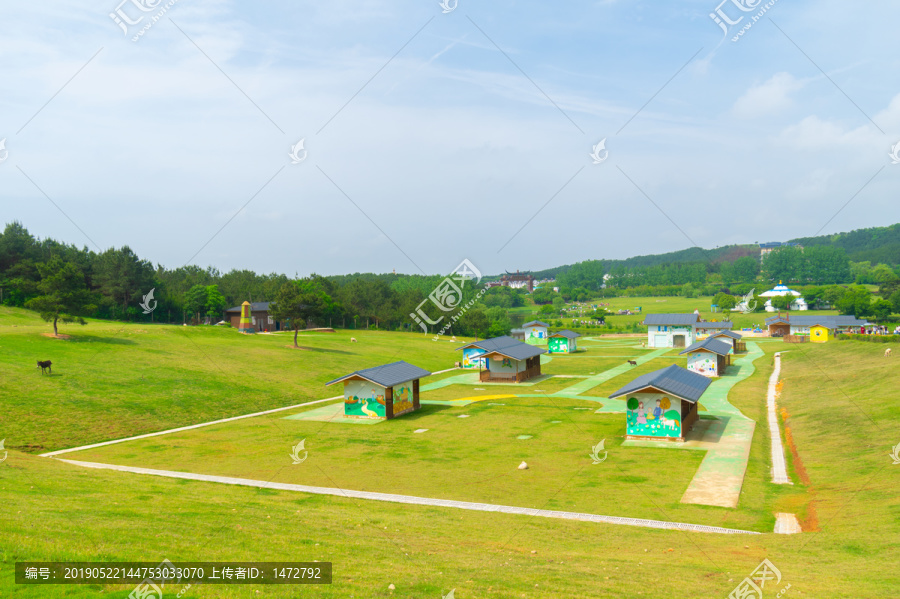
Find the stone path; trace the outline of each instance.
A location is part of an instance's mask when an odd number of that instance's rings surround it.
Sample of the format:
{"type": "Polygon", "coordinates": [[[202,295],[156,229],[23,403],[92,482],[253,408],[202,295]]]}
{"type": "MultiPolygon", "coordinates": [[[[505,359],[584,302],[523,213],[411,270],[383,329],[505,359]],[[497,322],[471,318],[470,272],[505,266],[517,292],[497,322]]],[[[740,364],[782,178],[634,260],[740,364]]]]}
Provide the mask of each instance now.
{"type": "Polygon", "coordinates": [[[796,515],[788,513],[776,513],[776,522],[774,532],[776,534],[797,534],[802,533],[802,529],[796,515]]]}
{"type": "Polygon", "coordinates": [[[769,428],[771,444],[772,474],[772,482],[776,484],[793,484],[787,474],[785,456],[777,414],[776,396],[781,367],[781,352],[774,354],[775,366],[769,380],[767,394],[767,419],[769,428]]]}
{"type": "Polygon", "coordinates": [[[142,468],[61,459],[59,460],[76,466],[174,478],[298,492],[406,504],[410,504],[522,515],[585,521],[634,526],[649,528],[725,534],[761,534],[757,532],[694,524],[609,516],[572,512],[553,511],[493,504],[489,504],[360,491],[282,483],[268,482],[257,480],[142,468]]]}

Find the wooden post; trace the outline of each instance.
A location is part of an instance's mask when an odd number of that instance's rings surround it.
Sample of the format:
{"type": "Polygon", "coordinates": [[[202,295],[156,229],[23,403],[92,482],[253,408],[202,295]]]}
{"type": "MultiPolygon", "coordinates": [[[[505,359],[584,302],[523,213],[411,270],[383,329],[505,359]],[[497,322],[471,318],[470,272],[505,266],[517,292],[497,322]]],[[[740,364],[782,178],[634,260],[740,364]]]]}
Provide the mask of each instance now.
{"type": "Polygon", "coordinates": [[[419,379],[415,379],[413,382],[413,404],[414,410],[418,410],[420,408],[419,391],[419,379]]]}

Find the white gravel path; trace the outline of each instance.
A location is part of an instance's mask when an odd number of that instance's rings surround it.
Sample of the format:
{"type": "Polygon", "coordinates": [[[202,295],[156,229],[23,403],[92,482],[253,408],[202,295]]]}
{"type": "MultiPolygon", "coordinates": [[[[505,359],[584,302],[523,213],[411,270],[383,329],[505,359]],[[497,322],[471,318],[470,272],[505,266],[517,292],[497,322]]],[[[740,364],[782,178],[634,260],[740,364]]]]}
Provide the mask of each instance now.
{"type": "Polygon", "coordinates": [[[776,484],[793,484],[787,474],[785,456],[777,414],[776,397],[776,386],[779,379],[781,367],[781,352],[774,354],[775,366],[768,383],[767,400],[768,423],[771,441],[772,473],[772,482],[776,484]]]}

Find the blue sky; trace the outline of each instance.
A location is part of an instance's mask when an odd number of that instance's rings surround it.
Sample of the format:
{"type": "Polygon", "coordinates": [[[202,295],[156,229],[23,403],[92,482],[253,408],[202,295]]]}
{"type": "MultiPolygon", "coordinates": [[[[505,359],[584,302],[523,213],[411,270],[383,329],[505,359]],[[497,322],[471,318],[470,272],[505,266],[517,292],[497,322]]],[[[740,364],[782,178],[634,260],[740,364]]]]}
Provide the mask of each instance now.
{"type": "Polygon", "coordinates": [[[758,0],[651,2],[620,0],[566,3],[462,0],[446,15],[436,0],[235,3],[215,0],[178,0],[135,42],[131,36],[167,3],[129,0],[119,8],[130,18],[145,17],[126,34],[109,18],[121,2],[70,1],[0,4],[0,33],[6,59],[0,62],[0,134],[10,155],[0,165],[2,221],[21,220],[34,234],[101,249],[128,244],[143,257],[172,268],[186,263],[289,273],[447,272],[467,257],[485,273],[544,268],[589,259],[618,258],[683,249],[823,234],[900,222],[897,194],[900,171],[888,155],[900,138],[900,81],[894,31],[900,5],[876,0],[862,9],[845,2],[779,0],[735,43],[708,16],[718,7],[741,27],[763,8],[758,0]],[[591,147],[605,138],[609,156],[593,165],[591,147]],[[308,154],[294,165],[288,153],[301,138],[308,154]]]}

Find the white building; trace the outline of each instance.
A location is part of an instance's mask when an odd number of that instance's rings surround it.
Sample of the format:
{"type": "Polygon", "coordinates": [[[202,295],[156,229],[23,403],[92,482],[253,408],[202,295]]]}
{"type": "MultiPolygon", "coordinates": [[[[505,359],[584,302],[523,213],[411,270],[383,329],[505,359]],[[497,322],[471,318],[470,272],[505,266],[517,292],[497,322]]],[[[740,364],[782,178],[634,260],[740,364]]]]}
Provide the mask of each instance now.
{"type": "Polygon", "coordinates": [[[648,328],[648,339],[647,346],[653,348],[686,348],[697,341],[724,330],[730,330],[733,325],[731,321],[713,322],[701,321],[698,313],[691,314],[648,314],[643,322],[648,328]]]}
{"type": "MultiPolygon", "coordinates": [[[[804,311],[809,309],[807,303],[800,292],[791,289],[779,282],[777,286],[771,290],[760,294],[760,297],[765,297],[769,298],[776,297],[781,297],[791,295],[796,298],[791,305],[790,310],[795,311],[804,311]]],[[[777,308],[773,307],[771,298],[765,302],[765,310],[768,312],[778,312],[777,308]]]]}
{"type": "Polygon", "coordinates": [[[694,324],[699,321],[699,316],[695,314],[648,314],[643,322],[648,328],[648,339],[647,346],[651,348],[680,347],[687,347],[695,341],[694,324]]]}

